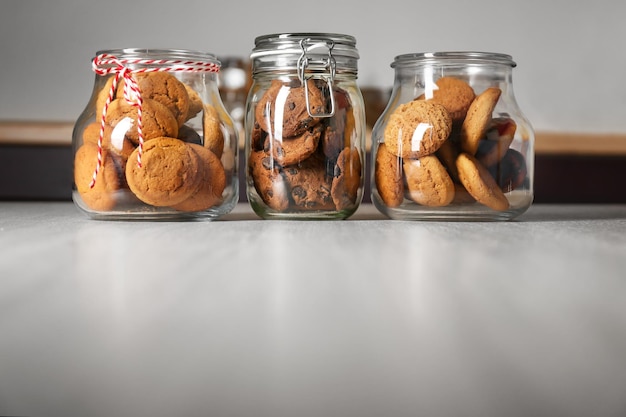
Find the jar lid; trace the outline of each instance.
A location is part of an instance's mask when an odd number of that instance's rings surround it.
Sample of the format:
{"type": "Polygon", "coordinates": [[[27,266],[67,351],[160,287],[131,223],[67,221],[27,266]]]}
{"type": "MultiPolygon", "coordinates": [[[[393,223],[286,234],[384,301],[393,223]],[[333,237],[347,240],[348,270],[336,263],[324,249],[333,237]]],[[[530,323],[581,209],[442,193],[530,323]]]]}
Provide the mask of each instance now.
{"type": "Polygon", "coordinates": [[[328,54],[322,49],[323,43],[330,42],[334,44],[332,51],[335,56],[345,56],[355,58],[360,58],[356,46],[356,40],[353,36],[333,33],[295,33],[273,34],[265,35],[255,38],[255,47],[251,55],[252,58],[266,55],[294,53],[299,55],[302,51],[301,42],[307,41],[310,53],[317,53],[328,54]]]}
{"type": "Polygon", "coordinates": [[[516,63],[512,59],[510,55],[498,53],[470,51],[451,51],[449,52],[436,52],[414,53],[405,54],[396,56],[391,66],[393,68],[400,66],[409,66],[413,64],[447,64],[456,65],[460,63],[473,64],[500,64],[515,67],[516,63]]]}
{"type": "Polygon", "coordinates": [[[357,62],[359,55],[356,45],[356,39],[352,36],[343,34],[306,32],[303,33],[289,33],[264,35],[255,38],[255,46],[250,56],[254,65],[253,71],[284,69],[297,69],[304,55],[310,61],[311,69],[315,69],[315,63],[326,63],[329,57],[336,61],[338,71],[347,70],[356,72],[357,62]]]}

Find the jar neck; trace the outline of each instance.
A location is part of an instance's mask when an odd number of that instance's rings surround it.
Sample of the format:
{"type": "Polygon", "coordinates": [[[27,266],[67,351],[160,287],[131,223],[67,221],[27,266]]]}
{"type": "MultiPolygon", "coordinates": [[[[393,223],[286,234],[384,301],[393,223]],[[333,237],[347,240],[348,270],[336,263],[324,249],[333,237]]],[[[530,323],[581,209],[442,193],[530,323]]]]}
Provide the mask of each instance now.
{"type": "MultiPolygon", "coordinates": [[[[135,70],[143,70],[155,68],[161,68],[166,66],[173,71],[205,72],[209,66],[219,71],[221,64],[215,55],[201,51],[177,49],[155,49],[128,48],[124,49],[117,49],[101,50],[96,53],[96,57],[105,55],[113,57],[128,69],[135,70]]],[[[119,64],[112,62],[108,66],[113,67],[119,64]]]]}

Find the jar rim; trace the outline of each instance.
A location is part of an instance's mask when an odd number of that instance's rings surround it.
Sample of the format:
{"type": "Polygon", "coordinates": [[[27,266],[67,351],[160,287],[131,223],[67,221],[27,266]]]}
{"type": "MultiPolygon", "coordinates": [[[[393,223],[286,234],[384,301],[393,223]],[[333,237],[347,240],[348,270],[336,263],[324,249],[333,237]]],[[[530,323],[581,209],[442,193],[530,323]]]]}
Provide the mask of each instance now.
{"type": "Polygon", "coordinates": [[[251,59],[264,56],[283,54],[302,54],[302,48],[300,44],[302,40],[309,39],[316,41],[332,41],[334,45],[332,50],[334,56],[341,56],[359,59],[359,54],[356,48],[356,37],[345,34],[317,32],[296,32],[294,33],[276,33],[259,36],[255,38],[255,46],[251,54],[251,59]]]}
{"type": "Polygon", "coordinates": [[[185,49],[150,48],[117,48],[115,49],[106,49],[97,51],[96,56],[104,54],[112,55],[120,59],[135,59],[174,60],[197,61],[205,63],[211,63],[220,66],[222,66],[216,55],[211,53],[197,50],[185,49]]]}
{"type": "Polygon", "coordinates": [[[461,61],[474,64],[491,63],[506,65],[514,68],[517,64],[513,60],[511,55],[501,53],[474,51],[442,51],[440,52],[431,52],[409,53],[395,56],[393,63],[391,65],[392,68],[414,64],[431,64],[436,63],[443,64],[447,62],[457,62],[461,61]]]}

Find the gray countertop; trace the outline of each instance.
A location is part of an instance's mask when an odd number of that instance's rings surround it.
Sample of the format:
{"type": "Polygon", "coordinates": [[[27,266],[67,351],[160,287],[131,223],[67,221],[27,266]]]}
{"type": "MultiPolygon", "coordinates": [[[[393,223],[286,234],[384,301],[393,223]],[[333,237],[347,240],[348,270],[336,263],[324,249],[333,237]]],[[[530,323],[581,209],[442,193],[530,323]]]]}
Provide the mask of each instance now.
{"type": "Polygon", "coordinates": [[[363,205],[353,217],[344,221],[260,221],[244,204],[221,220],[210,222],[114,222],[89,220],[70,203],[0,202],[0,416],[152,416],[304,417],[505,416],[626,416],[626,205],[535,205],[515,222],[415,222],[387,220],[370,205],[363,205]]]}

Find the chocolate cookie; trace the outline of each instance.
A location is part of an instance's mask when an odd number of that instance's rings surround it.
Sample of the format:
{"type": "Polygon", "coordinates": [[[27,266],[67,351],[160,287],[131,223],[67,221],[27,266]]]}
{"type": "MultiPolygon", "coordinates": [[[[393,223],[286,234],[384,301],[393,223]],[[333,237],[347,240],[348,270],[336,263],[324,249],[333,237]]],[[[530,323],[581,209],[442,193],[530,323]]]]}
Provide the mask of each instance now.
{"type": "Polygon", "coordinates": [[[406,180],[408,193],[411,199],[417,203],[425,206],[434,207],[446,206],[452,202],[454,198],[455,188],[453,183],[445,168],[435,155],[428,155],[418,159],[405,159],[403,162],[403,169],[406,180]]]}
{"type": "Polygon", "coordinates": [[[403,158],[419,158],[436,152],[448,137],[452,128],[452,120],[447,110],[442,105],[432,101],[414,100],[397,107],[390,117],[384,132],[384,141],[389,152],[403,158]]]}
{"type": "Polygon", "coordinates": [[[256,105],[255,114],[256,120],[260,127],[275,138],[281,138],[297,136],[318,123],[321,119],[314,116],[325,112],[325,103],[321,91],[310,78],[307,82],[309,109],[307,111],[307,102],[305,94],[305,88],[301,85],[293,87],[284,84],[279,80],[273,80],[270,86],[256,105]]]}
{"type": "MultiPolygon", "coordinates": [[[[128,163],[126,167],[126,179],[131,190],[141,201],[154,206],[173,206],[185,200],[197,191],[203,178],[199,173],[200,158],[197,153],[192,150],[191,146],[176,138],[160,137],[145,142],[140,167],[136,162],[128,163]]],[[[137,160],[138,149],[131,154],[129,161],[137,160]]]]}
{"type": "Polygon", "coordinates": [[[290,203],[289,194],[289,188],[278,168],[273,162],[270,155],[262,151],[254,151],[250,153],[248,160],[248,171],[256,191],[266,205],[271,208],[278,211],[283,211],[287,209],[290,203]]]}
{"type": "Polygon", "coordinates": [[[516,129],[516,124],[511,118],[494,118],[488,128],[484,139],[480,141],[476,154],[476,158],[487,168],[499,162],[503,158],[513,141],[516,129]]]}
{"type": "Polygon", "coordinates": [[[334,115],[326,120],[325,127],[321,140],[322,151],[327,158],[331,160],[336,160],[339,154],[346,146],[350,146],[350,141],[355,129],[355,120],[353,108],[350,102],[348,94],[342,89],[334,89],[335,105],[335,111],[334,115]]]}
{"type": "Polygon", "coordinates": [[[332,181],[331,177],[326,175],[326,169],[324,160],[315,155],[299,163],[285,167],[283,171],[286,183],[289,185],[290,195],[295,208],[302,210],[332,210],[336,208],[331,195],[332,181]]]}
{"type": "Polygon", "coordinates": [[[375,169],[375,180],[376,188],[385,205],[389,207],[397,207],[403,202],[404,189],[402,165],[402,159],[399,157],[387,151],[386,143],[380,143],[376,152],[375,169]]]}
{"type": "Polygon", "coordinates": [[[357,204],[358,191],[362,184],[361,177],[362,164],[358,150],[355,148],[346,147],[339,155],[335,167],[335,175],[332,181],[331,192],[331,196],[337,210],[344,210],[352,208],[357,204]]]}
{"type": "Polygon", "coordinates": [[[527,168],[525,158],[520,152],[513,149],[508,149],[506,153],[500,162],[491,166],[488,169],[504,193],[509,192],[514,190],[524,184],[527,174],[527,168]]]}
{"type": "Polygon", "coordinates": [[[319,143],[323,125],[318,123],[318,124],[302,133],[298,136],[291,138],[284,138],[281,140],[275,139],[271,141],[271,136],[268,135],[265,142],[264,150],[271,153],[278,164],[282,166],[291,165],[303,161],[313,154],[317,149],[319,143]]]}

